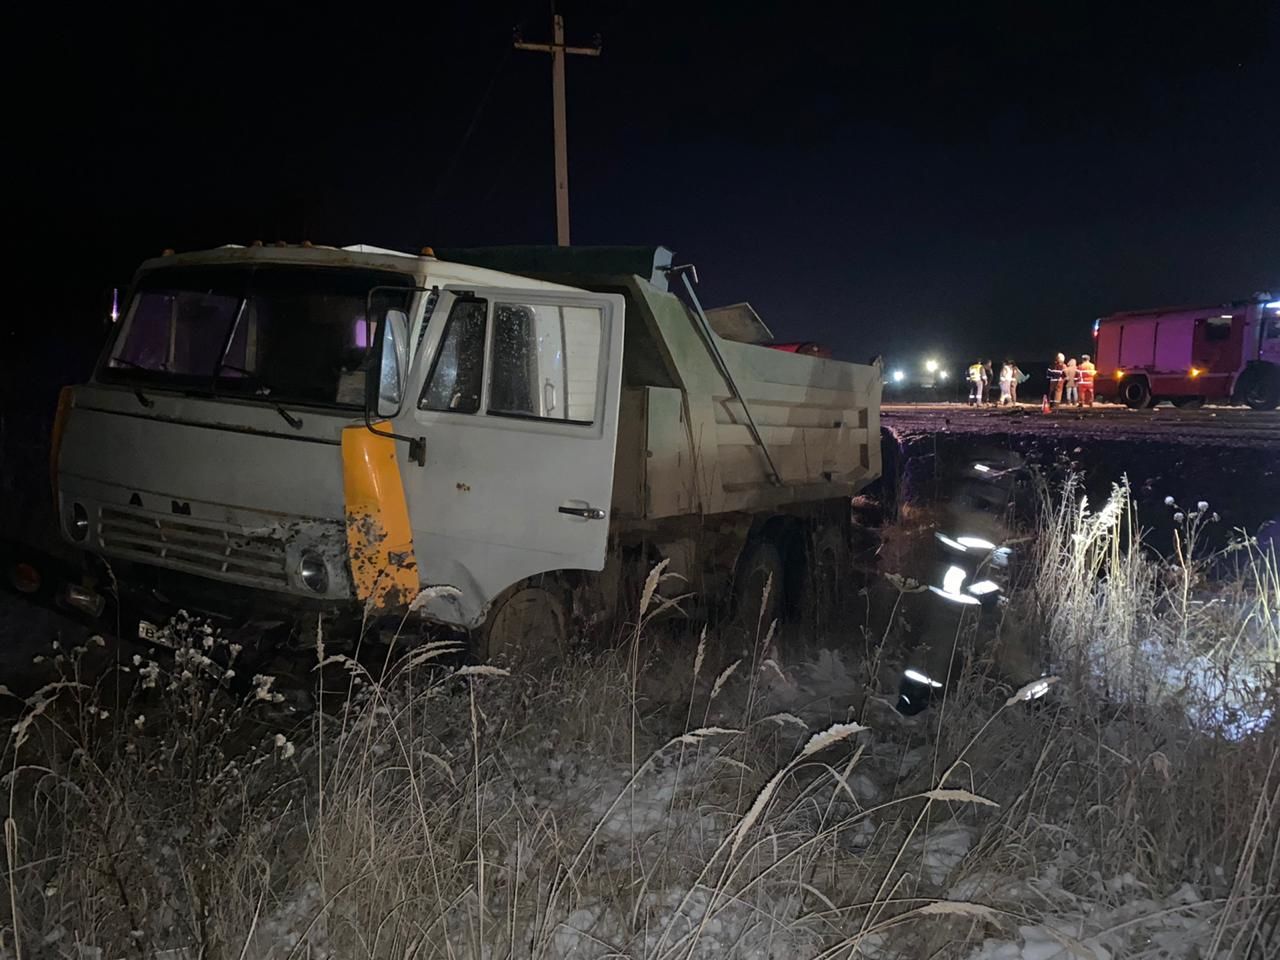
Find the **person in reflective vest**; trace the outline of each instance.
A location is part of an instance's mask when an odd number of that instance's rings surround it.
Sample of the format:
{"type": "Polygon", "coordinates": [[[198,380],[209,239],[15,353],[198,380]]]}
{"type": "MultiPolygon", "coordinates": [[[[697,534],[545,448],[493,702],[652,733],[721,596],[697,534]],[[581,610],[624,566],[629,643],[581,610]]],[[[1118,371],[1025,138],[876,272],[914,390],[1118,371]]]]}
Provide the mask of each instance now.
{"type": "Polygon", "coordinates": [[[1049,400],[1052,406],[1056,406],[1061,403],[1065,377],[1065,358],[1063,354],[1058,353],[1052,365],[1048,368],[1047,373],[1050,392],[1049,400]]]}
{"type": "Polygon", "coordinates": [[[984,365],[980,359],[968,367],[967,376],[969,383],[969,399],[970,405],[978,406],[982,404],[984,399],[984,391],[986,375],[984,365]]]}
{"type": "Polygon", "coordinates": [[[1084,354],[1077,369],[1079,396],[1079,405],[1092,407],[1094,402],[1094,382],[1096,374],[1096,367],[1088,354],[1084,354]]]}

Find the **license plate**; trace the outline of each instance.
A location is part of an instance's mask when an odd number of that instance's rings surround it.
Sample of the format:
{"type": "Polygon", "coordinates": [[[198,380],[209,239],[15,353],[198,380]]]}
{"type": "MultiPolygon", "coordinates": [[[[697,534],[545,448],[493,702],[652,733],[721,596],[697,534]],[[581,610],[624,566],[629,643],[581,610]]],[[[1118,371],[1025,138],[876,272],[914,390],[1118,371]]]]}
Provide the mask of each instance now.
{"type": "Polygon", "coordinates": [[[166,641],[161,627],[146,620],[140,620],[138,627],[138,637],[142,640],[154,644],[165,646],[169,645],[166,641]]]}

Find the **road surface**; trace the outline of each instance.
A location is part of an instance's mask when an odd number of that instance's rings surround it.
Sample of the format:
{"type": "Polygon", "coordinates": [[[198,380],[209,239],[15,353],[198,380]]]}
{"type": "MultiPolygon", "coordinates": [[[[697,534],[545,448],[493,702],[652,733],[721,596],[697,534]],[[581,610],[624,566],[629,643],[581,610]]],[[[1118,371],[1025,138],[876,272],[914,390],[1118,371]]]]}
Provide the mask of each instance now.
{"type": "Polygon", "coordinates": [[[1280,411],[1259,412],[1243,407],[1206,407],[1196,410],[1181,410],[1167,405],[1138,411],[1120,405],[1102,404],[1089,408],[1060,408],[1045,416],[1038,406],[975,408],[956,403],[889,404],[881,406],[882,423],[899,436],[939,432],[987,434],[1027,434],[1115,440],[1151,440],[1199,446],[1242,446],[1280,449],[1280,411]]]}

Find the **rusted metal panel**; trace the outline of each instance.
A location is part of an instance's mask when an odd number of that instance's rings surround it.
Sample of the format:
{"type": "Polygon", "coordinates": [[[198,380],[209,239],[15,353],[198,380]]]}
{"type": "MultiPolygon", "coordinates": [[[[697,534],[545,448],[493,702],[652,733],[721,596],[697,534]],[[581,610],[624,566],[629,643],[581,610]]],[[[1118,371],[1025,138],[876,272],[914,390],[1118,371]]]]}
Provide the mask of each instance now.
{"type": "Polygon", "coordinates": [[[420,586],[404,486],[396,455],[395,441],[390,437],[372,432],[362,425],[354,425],[342,432],[342,452],[347,538],[351,576],[357,597],[376,611],[407,606],[416,596],[420,586]]]}

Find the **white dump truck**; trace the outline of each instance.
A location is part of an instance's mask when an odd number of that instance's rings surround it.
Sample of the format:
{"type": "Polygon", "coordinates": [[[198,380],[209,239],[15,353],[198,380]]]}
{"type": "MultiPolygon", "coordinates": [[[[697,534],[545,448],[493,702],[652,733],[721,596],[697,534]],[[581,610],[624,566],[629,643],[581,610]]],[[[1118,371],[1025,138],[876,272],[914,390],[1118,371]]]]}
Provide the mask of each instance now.
{"type": "Polygon", "coordinates": [[[494,248],[413,255],[365,246],[330,248],[305,244],[222,248],[155,258],[142,264],[91,382],[63,391],[53,433],[55,496],[64,537],[112,568],[113,582],[143,590],[147,607],[201,609],[246,620],[315,613],[401,616],[410,604],[424,619],[467,631],[484,654],[535,637],[559,641],[576,614],[607,618],[652,565],[664,559],[699,597],[755,602],[773,577],[769,615],[794,609],[839,574],[850,536],[851,498],[880,475],[880,368],[769,348],[770,332],[747,304],[704,312],[691,273],[662,248],[494,248]]]}

